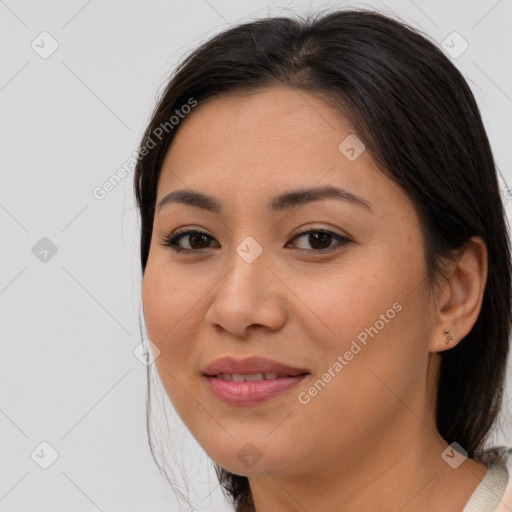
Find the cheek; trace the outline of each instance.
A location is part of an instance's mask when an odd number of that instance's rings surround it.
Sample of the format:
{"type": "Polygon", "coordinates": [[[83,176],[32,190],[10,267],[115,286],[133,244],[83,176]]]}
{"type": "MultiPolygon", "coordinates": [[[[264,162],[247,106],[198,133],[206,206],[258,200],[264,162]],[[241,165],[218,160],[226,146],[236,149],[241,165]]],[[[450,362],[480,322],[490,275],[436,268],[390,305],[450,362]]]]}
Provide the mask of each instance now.
{"type": "Polygon", "coordinates": [[[145,323],[148,337],[159,349],[160,353],[155,361],[155,365],[167,395],[182,418],[187,422],[192,411],[190,407],[190,394],[195,392],[190,385],[195,381],[191,377],[198,369],[192,366],[193,356],[194,345],[192,337],[195,329],[191,324],[198,315],[194,316],[194,305],[197,309],[197,299],[199,291],[194,289],[194,282],[180,282],[175,273],[171,274],[167,264],[149,260],[145,271],[142,289],[142,297],[145,323]]]}
{"type": "Polygon", "coordinates": [[[185,330],[189,332],[193,332],[191,324],[198,315],[194,316],[194,308],[199,308],[198,299],[201,293],[200,284],[195,280],[180,281],[178,273],[169,271],[168,265],[149,260],[145,272],[142,289],[142,298],[144,313],[144,318],[148,336],[160,349],[160,356],[157,360],[157,364],[173,364],[180,359],[186,356],[193,344],[187,343],[185,330]]]}
{"type": "Polygon", "coordinates": [[[427,297],[425,293],[425,269],[421,248],[414,246],[398,254],[397,248],[383,246],[381,250],[372,251],[370,258],[358,257],[350,262],[345,261],[351,272],[341,267],[325,276],[315,275],[297,281],[297,295],[306,298],[305,302],[314,315],[308,314],[308,318],[319,317],[323,322],[314,322],[321,330],[311,331],[311,325],[302,324],[302,328],[309,331],[307,337],[314,341],[320,364],[317,368],[323,381],[330,383],[325,386],[339,390],[339,396],[348,404],[359,400],[363,396],[373,403],[375,397],[383,398],[376,388],[381,388],[387,394],[385,382],[397,393],[406,392],[413,382],[425,369],[428,353],[429,317],[425,308],[427,297]],[[347,389],[358,390],[359,396],[345,393],[347,389]]]}
{"type": "Polygon", "coordinates": [[[418,269],[410,274],[401,272],[395,262],[396,256],[382,251],[377,254],[373,252],[370,256],[358,255],[351,261],[345,260],[342,265],[330,267],[323,272],[296,277],[288,276],[293,282],[293,291],[305,303],[303,329],[310,330],[314,325],[318,330],[309,333],[309,337],[325,349],[342,353],[350,349],[352,340],[358,340],[362,344],[376,336],[385,337],[385,333],[391,333],[391,326],[401,322],[404,316],[400,311],[410,299],[411,282],[415,282],[418,269]]]}
{"type": "MultiPolygon", "coordinates": [[[[410,295],[406,300],[394,301],[395,294],[390,293],[378,299],[374,296],[368,296],[363,318],[359,317],[355,321],[350,313],[356,308],[351,302],[345,302],[346,309],[335,317],[338,336],[336,340],[323,345],[323,363],[314,379],[298,390],[299,414],[306,417],[311,431],[323,431],[326,441],[322,445],[326,457],[334,443],[357,444],[375,433],[395,415],[413,407],[414,397],[425,378],[427,355],[427,340],[418,329],[418,320],[413,299],[410,295]]],[[[335,305],[326,304],[327,308],[335,305]]]]}

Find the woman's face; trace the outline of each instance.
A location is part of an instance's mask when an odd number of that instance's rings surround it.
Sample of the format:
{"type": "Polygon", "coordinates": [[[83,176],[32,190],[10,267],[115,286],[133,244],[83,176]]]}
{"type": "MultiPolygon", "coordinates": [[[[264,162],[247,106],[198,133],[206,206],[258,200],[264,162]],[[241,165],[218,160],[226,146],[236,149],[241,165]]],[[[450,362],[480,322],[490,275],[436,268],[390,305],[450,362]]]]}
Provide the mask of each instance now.
{"type": "Polygon", "coordinates": [[[408,197],[378,169],[344,117],[317,96],[284,86],[216,97],[195,108],[181,124],[160,172],[151,245],[143,282],[143,305],[148,336],[161,352],[155,363],[166,391],[187,428],[214,461],[232,473],[249,476],[317,472],[384,449],[386,439],[397,457],[396,444],[414,442],[427,423],[418,420],[433,404],[436,365],[428,345],[436,322],[427,295],[426,267],[418,217],[408,197]],[[302,377],[272,378],[267,382],[229,382],[205,375],[207,366],[221,357],[244,359],[251,356],[263,357],[300,370],[302,377]],[[208,201],[199,206],[171,200],[158,209],[161,199],[179,189],[209,195],[219,206],[215,212],[208,201]],[[176,232],[201,231],[174,240],[178,253],[163,240],[176,232]],[[327,186],[346,191],[315,197],[314,192],[327,186]],[[287,193],[306,189],[312,194],[293,201],[287,193]],[[214,393],[217,388],[227,389],[228,396],[214,393]]]}

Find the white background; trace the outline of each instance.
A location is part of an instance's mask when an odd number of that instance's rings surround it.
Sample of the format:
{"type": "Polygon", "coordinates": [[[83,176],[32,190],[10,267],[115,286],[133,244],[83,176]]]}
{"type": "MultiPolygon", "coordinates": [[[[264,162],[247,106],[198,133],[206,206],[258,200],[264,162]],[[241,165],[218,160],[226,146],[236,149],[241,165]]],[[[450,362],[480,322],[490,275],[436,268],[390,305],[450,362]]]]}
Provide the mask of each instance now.
{"type": "MultiPolygon", "coordinates": [[[[454,61],[467,79],[480,105],[499,169],[507,181],[511,180],[512,61],[512,0],[355,2],[279,2],[220,0],[159,1],[82,0],[52,1],[0,0],[0,142],[0,305],[1,375],[0,398],[0,510],[4,512],[87,511],[183,511],[149,454],[145,424],[146,369],[132,353],[141,340],[139,329],[140,299],[139,230],[132,189],[133,172],[101,201],[92,196],[93,189],[103,184],[135,151],[158,95],[175,64],[201,41],[235,23],[266,15],[292,14],[315,6],[344,5],[376,8],[421,28],[439,43],[455,30],[469,43],[469,48],[454,61]],[[42,469],[30,456],[43,440],[51,444],[60,456],[48,469],[42,469]],[[41,58],[30,46],[46,30],[60,45],[48,59],[41,58]],[[35,244],[46,236],[58,250],[45,264],[31,252],[35,244]]],[[[164,438],[172,467],[177,459],[190,472],[176,478],[178,485],[188,485],[191,499],[197,511],[227,511],[210,463],[170,409],[171,434],[164,438]]],[[[509,377],[506,404],[494,442],[512,445],[512,391],[509,377]]],[[[509,213],[512,205],[504,191],[509,213]]]]}

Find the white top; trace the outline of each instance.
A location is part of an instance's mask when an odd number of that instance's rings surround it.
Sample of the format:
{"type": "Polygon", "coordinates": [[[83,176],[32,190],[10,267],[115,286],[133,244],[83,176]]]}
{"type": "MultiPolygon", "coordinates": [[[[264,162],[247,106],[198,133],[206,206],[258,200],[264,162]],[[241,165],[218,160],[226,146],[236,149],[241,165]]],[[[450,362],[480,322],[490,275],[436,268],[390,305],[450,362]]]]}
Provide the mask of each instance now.
{"type": "Polygon", "coordinates": [[[487,471],[483,478],[469,499],[462,512],[512,512],[512,449],[508,449],[504,455],[503,459],[489,466],[487,471]]]}

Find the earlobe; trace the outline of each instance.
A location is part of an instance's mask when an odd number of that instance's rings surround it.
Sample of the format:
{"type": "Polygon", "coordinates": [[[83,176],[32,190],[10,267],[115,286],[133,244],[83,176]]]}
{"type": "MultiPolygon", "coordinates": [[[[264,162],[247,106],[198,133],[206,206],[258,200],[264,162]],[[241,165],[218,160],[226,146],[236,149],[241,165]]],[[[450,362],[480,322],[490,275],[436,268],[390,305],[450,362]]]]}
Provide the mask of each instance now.
{"type": "Polygon", "coordinates": [[[488,254],[486,244],[480,236],[473,236],[466,243],[457,256],[454,262],[449,264],[449,277],[443,285],[443,291],[437,307],[437,320],[431,344],[431,351],[438,352],[450,349],[459,343],[463,343],[463,338],[469,333],[476,322],[481,309],[486,284],[488,268],[488,254]]]}

